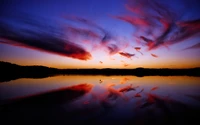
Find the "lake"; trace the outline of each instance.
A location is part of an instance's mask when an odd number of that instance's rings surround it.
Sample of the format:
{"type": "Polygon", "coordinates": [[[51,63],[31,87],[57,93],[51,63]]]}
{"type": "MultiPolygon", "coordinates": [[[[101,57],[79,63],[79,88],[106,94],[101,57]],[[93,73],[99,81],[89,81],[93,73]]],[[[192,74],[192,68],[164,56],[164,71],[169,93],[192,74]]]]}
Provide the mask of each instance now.
{"type": "Polygon", "coordinates": [[[64,124],[72,123],[77,124],[134,124],[138,125],[149,124],[193,124],[196,122],[200,123],[198,120],[198,114],[200,114],[200,77],[180,76],[147,76],[143,77],[129,76],[111,76],[95,75],[97,76],[89,75],[61,75],[51,77],[38,79],[24,78],[0,83],[0,116],[2,119],[2,123],[7,124],[64,124]]]}

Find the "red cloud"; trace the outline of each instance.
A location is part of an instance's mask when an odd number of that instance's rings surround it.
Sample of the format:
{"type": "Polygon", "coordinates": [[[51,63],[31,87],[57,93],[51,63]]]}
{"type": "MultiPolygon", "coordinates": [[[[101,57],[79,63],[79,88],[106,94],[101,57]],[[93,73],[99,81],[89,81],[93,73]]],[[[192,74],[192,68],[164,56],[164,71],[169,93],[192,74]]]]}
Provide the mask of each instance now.
{"type": "Polygon", "coordinates": [[[150,55],[156,58],[159,57],[157,55],[153,54],[150,55]]]}
{"type": "Polygon", "coordinates": [[[133,56],[135,56],[135,54],[132,54],[124,52],[119,52],[120,55],[125,57],[130,58],[133,56]]]}

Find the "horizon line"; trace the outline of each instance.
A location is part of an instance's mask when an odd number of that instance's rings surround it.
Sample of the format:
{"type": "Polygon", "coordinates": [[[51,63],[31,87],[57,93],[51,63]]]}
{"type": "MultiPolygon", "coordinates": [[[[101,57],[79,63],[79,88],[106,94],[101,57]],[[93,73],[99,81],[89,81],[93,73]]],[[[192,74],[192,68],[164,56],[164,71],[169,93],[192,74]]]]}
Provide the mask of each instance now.
{"type": "Polygon", "coordinates": [[[121,70],[125,70],[140,69],[196,69],[200,68],[200,67],[185,68],[147,68],[143,67],[129,68],[59,68],[51,67],[43,65],[22,65],[10,62],[4,61],[0,61],[0,63],[7,63],[19,66],[29,67],[33,66],[38,67],[36,66],[41,67],[43,67],[56,69],[63,70],[67,70],[67,69],[71,70],[75,69],[73,70],[87,70],[92,69],[90,70],[98,69],[96,70],[108,69],[121,70]]]}

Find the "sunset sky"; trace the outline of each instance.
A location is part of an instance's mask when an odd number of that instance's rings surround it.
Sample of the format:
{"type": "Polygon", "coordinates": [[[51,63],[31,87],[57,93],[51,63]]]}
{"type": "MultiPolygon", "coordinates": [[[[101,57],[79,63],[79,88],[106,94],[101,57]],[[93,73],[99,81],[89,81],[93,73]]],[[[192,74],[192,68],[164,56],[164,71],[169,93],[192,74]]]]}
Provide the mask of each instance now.
{"type": "Polygon", "coordinates": [[[200,4],[199,0],[111,0],[26,0],[0,0],[0,61],[6,61],[22,65],[41,65],[59,68],[135,68],[139,67],[150,68],[183,68],[200,67],[200,4]]]}

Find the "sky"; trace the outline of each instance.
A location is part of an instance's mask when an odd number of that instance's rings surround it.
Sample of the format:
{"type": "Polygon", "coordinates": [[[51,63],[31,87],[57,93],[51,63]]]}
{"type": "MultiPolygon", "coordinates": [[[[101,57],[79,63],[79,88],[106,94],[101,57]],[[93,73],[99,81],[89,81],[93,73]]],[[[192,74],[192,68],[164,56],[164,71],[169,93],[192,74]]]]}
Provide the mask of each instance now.
{"type": "Polygon", "coordinates": [[[200,4],[199,0],[115,0],[28,0],[1,0],[0,5],[0,61],[5,61],[22,65],[41,65],[58,68],[135,68],[139,67],[150,68],[187,68],[200,67],[200,13],[200,4]]]}

